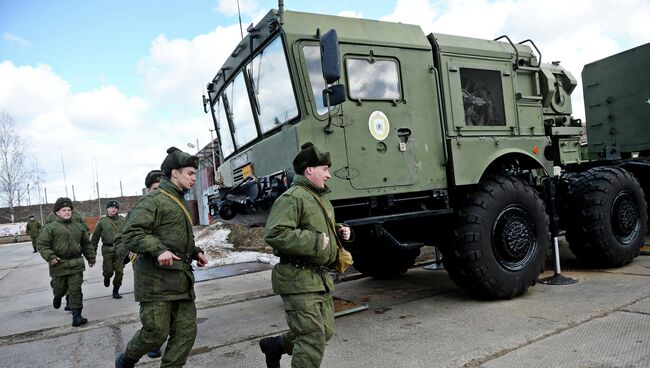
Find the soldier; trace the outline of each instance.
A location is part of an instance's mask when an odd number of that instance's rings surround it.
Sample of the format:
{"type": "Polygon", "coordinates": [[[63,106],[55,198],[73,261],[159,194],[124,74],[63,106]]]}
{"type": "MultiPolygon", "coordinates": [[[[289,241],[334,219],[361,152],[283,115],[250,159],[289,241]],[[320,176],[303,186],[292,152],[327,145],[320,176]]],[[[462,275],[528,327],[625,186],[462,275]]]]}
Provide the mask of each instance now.
{"type": "Polygon", "coordinates": [[[33,253],[37,252],[36,242],[42,228],[40,221],[36,220],[34,216],[35,215],[29,215],[29,220],[26,225],[26,233],[31,237],[31,241],[33,248],[33,253]]]}
{"type": "Polygon", "coordinates": [[[134,269],[134,280],[135,298],[140,304],[140,315],[142,327],[130,340],[124,352],[115,359],[115,367],[133,367],[144,354],[158,348],[169,338],[161,363],[161,367],[183,366],[196,338],[196,313],[192,259],[196,260],[199,267],[205,266],[208,262],[202,250],[195,246],[191,218],[182,197],[195,183],[195,176],[198,165],[198,158],[171,146],[161,166],[163,177],[158,190],[146,195],[132,210],[122,232],[123,242],[130,251],[139,253],[134,269]]]}
{"type": "MultiPolygon", "coordinates": [[[[135,269],[135,265],[137,257],[137,253],[129,252],[121,240],[121,231],[116,237],[115,242],[117,256],[121,259],[126,259],[126,262],[130,261],[135,269]]],[[[158,189],[162,174],[162,171],[158,170],[152,170],[145,176],[145,186],[147,189],[147,193],[151,193],[158,189]]],[[[160,348],[159,347],[148,352],[147,355],[151,358],[156,358],[162,355],[160,348]]],[[[141,199],[147,198],[144,195],[141,199]]],[[[129,213],[126,218],[128,221],[129,213]]]]}
{"type": "Polygon", "coordinates": [[[273,267],[272,280],[273,291],[282,297],[289,331],[279,336],[263,338],[258,344],[265,355],[267,367],[280,367],[281,356],[285,353],[292,355],[291,367],[320,367],[326,343],[333,334],[334,313],[332,296],[333,281],[326,267],[333,266],[337,256],[337,233],[344,240],[350,240],[350,228],[344,225],[334,226],[334,214],[332,206],[325,196],[329,191],[326,182],[330,179],[329,167],[331,163],[329,153],[321,153],[311,142],[302,145],[301,150],[292,162],[296,175],[291,187],[276,200],[269,215],[264,234],[265,241],[272,246],[276,255],[280,257],[280,262],[273,267]]]}
{"type": "Polygon", "coordinates": [[[116,253],[114,246],[114,238],[120,230],[124,219],[118,215],[119,201],[112,199],[106,202],[107,215],[101,219],[97,223],[91,239],[93,246],[97,249],[98,243],[101,237],[102,243],[102,250],[103,262],[102,267],[104,279],[104,286],[109,287],[111,278],[114,273],[112,298],[121,299],[122,297],[119,293],[119,289],[122,283],[124,266],[123,262],[123,258],[119,258],[116,253]]]}
{"type": "Polygon", "coordinates": [[[46,225],[39,236],[37,242],[37,248],[43,258],[49,265],[49,270],[54,297],[52,306],[57,310],[61,305],[61,299],[67,293],[69,297],[69,305],[72,312],[72,326],[76,327],[87,323],[87,319],[81,316],[83,295],[82,290],[83,274],[85,267],[83,255],[91,268],[95,265],[95,250],[91,243],[86,229],[78,223],[71,220],[73,207],[70,198],[58,198],[54,206],[54,212],[57,216],[56,220],[46,225]]]}

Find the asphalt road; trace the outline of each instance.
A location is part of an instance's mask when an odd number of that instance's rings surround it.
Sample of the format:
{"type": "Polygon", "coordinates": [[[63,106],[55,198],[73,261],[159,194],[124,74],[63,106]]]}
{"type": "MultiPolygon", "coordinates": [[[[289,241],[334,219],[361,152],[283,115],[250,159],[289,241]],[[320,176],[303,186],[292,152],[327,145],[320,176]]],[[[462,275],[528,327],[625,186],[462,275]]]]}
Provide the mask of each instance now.
{"type": "MultiPolygon", "coordinates": [[[[367,310],[336,318],[336,334],[328,344],[322,367],[480,367],[491,368],[514,367],[650,367],[650,256],[639,256],[627,267],[611,270],[580,269],[567,256],[563,264],[563,273],[580,281],[570,286],[535,285],[523,296],[512,300],[491,302],[472,300],[451,282],[444,271],[428,271],[416,268],[397,280],[377,280],[365,278],[338,284],[335,296],[367,305],[367,310]]],[[[122,350],[139,325],[137,304],[133,300],[131,266],[126,267],[124,298],[116,301],[110,297],[110,290],[102,285],[100,265],[86,271],[84,285],[84,314],[90,321],[85,327],[72,328],[70,313],[51,308],[51,295],[46,263],[26,243],[0,247],[0,367],[112,367],[115,355],[122,350]]],[[[284,331],[286,327],[280,299],[270,291],[270,270],[209,280],[196,284],[199,321],[198,336],[187,367],[264,367],[264,359],[257,346],[259,338],[284,331]]],[[[142,358],[139,367],[159,366],[159,359],[142,358]]],[[[290,367],[289,358],[283,358],[283,367],[290,367]]]]}

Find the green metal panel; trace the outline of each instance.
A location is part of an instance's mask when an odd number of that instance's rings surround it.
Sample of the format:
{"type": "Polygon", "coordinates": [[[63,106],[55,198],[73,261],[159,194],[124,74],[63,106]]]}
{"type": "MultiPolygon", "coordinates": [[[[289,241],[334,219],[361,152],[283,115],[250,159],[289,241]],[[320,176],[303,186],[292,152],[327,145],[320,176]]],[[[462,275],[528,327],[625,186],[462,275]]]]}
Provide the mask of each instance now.
{"type": "Polygon", "coordinates": [[[632,152],[650,149],[650,130],[648,126],[650,122],[650,73],[647,66],[650,61],[650,43],[643,45],[586,65],[582,72],[582,77],[584,89],[584,98],[590,159],[599,159],[605,156],[605,151],[617,146],[620,152],[632,152]]]}
{"type": "Polygon", "coordinates": [[[545,148],[551,144],[549,137],[494,137],[454,137],[449,139],[450,153],[453,158],[454,166],[454,179],[456,185],[465,185],[478,183],[488,166],[501,157],[511,154],[519,155],[528,157],[534,160],[548,173],[553,173],[553,163],[545,159],[543,153],[545,148]],[[538,153],[534,153],[535,146],[538,153]]]}

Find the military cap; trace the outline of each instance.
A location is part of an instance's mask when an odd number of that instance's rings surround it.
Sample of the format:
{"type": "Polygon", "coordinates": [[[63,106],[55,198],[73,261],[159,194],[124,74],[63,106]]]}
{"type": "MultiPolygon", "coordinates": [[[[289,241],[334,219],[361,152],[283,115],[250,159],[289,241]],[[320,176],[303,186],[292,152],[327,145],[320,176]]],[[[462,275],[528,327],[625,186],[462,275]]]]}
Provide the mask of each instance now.
{"type": "Polygon", "coordinates": [[[115,208],[119,209],[119,202],[117,200],[113,199],[108,199],[106,203],[106,207],[107,209],[111,207],[115,207],[115,208]]]}
{"type": "Polygon", "coordinates": [[[296,173],[302,174],[307,167],[311,167],[324,165],[331,166],[330,154],[329,152],[321,153],[311,142],[307,142],[301,146],[301,150],[296,156],[293,161],[293,167],[296,173]]]}
{"type": "Polygon", "coordinates": [[[198,157],[184,152],[179,149],[175,147],[170,147],[167,151],[168,154],[161,165],[161,169],[163,173],[166,177],[170,177],[172,169],[179,169],[185,167],[193,167],[198,170],[198,157]]]}
{"type": "Polygon", "coordinates": [[[145,179],[145,187],[148,188],[155,183],[160,182],[162,174],[162,170],[151,170],[147,175],[145,179]]]}
{"type": "Polygon", "coordinates": [[[56,200],[56,201],[54,205],[54,212],[58,212],[61,208],[65,207],[69,207],[72,211],[73,205],[71,199],[66,197],[61,197],[56,200]]]}

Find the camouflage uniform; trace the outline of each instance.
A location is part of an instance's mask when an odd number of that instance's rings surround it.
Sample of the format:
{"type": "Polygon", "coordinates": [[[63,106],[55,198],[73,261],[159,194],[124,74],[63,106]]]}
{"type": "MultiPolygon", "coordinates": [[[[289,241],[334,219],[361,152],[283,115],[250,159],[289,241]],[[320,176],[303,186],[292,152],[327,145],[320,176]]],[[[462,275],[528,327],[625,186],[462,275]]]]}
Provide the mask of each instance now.
{"type": "Polygon", "coordinates": [[[333,281],[326,268],[336,260],[337,250],[335,240],[336,234],[332,231],[321,207],[310,192],[319,196],[329,215],[333,221],[334,212],[330,203],[324,196],[330,189],[320,189],[302,175],[296,175],[292,186],[275,201],[266,224],[264,240],[274,248],[274,254],[280,257],[280,263],[273,267],[272,276],[273,291],[282,297],[286,318],[290,331],[281,336],[282,353],[292,354],[291,367],[320,367],[326,343],[333,335],[334,314],[331,293],[333,289],[333,281]],[[328,247],[323,250],[323,232],[331,239],[328,247]]]}
{"type": "Polygon", "coordinates": [[[103,262],[102,266],[104,279],[110,279],[115,273],[115,277],[113,280],[113,284],[118,290],[122,283],[123,277],[123,269],[124,267],[123,258],[119,258],[114,247],[114,239],[119,232],[123,224],[124,219],[120,216],[116,214],[114,217],[106,216],[101,219],[97,223],[91,239],[94,247],[96,250],[101,237],[102,243],[102,250],[103,262]]]}
{"type": "Polygon", "coordinates": [[[57,257],[62,260],[54,265],[49,265],[49,270],[54,297],[59,299],[68,293],[69,297],[69,305],[72,310],[81,310],[83,297],[82,292],[83,273],[85,265],[82,255],[90,262],[94,263],[96,257],[95,250],[90,242],[87,231],[79,224],[70,220],[65,220],[57,216],[55,220],[44,227],[37,241],[37,247],[43,259],[48,263],[57,257]]]}
{"type": "Polygon", "coordinates": [[[150,193],[137,203],[129,215],[122,234],[122,240],[129,251],[139,254],[134,267],[134,284],[135,300],[140,302],[140,316],[143,327],[136,333],[128,344],[124,355],[131,361],[136,361],[146,353],[161,346],[169,335],[169,340],[162,359],[161,367],[174,367],[184,365],[195,340],[197,332],[193,269],[191,263],[202,250],[195,246],[191,222],[177,203],[167,195],[172,195],[184,205],[183,192],[165,178],[160,183],[160,190],[150,193]],[[170,251],[181,259],[174,261],[172,266],[161,266],[156,258],[166,251],[170,251]]]}
{"type": "Polygon", "coordinates": [[[26,227],[26,232],[31,238],[31,242],[35,253],[37,251],[37,247],[36,247],[38,235],[39,235],[42,228],[42,226],[40,222],[32,217],[29,218],[31,219],[27,222],[26,227]]]}

